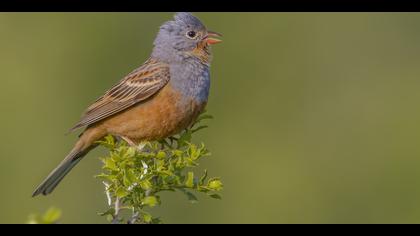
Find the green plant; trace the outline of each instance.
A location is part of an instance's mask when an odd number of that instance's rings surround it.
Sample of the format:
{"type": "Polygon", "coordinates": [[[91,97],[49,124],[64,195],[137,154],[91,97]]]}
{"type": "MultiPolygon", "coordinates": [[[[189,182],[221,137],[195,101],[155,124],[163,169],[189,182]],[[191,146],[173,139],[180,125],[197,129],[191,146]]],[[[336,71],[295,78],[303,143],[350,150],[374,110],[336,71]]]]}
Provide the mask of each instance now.
{"type": "Polygon", "coordinates": [[[223,186],[220,178],[208,178],[207,171],[200,175],[193,171],[198,165],[201,158],[211,155],[204,144],[197,145],[192,143],[192,134],[208,126],[198,125],[204,120],[212,117],[208,115],[200,115],[193,127],[184,131],[178,135],[164,140],[152,142],[144,142],[137,147],[129,146],[125,141],[117,140],[112,136],[107,136],[100,144],[109,150],[109,155],[100,159],[103,163],[103,173],[96,176],[104,182],[109,209],[99,215],[106,216],[108,220],[114,223],[161,223],[160,218],[152,216],[147,210],[161,204],[160,194],[164,191],[178,191],[184,193],[191,202],[196,202],[197,198],[193,192],[200,192],[216,199],[222,198],[216,192],[222,190],[223,186]],[[130,214],[121,214],[124,210],[130,214]]]}
{"type": "Polygon", "coordinates": [[[53,207],[51,207],[43,214],[42,215],[38,214],[32,214],[30,215],[28,220],[27,221],[28,224],[57,224],[59,221],[61,217],[61,210],[57,208],[53,207]]]}

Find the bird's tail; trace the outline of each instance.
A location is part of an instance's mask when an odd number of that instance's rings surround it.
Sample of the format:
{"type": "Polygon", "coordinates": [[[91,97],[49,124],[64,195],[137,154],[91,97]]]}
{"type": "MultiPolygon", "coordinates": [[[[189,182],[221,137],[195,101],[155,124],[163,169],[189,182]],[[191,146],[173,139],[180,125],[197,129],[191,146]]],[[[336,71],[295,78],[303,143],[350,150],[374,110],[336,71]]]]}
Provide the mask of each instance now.
{"type": "Polygon", "coordinates": [[[37,188],[34,192],[32,196],[34,197],[40,194],[47,195],[51,193],[56,187],[60,182],[70,171],[82,158],[86,153],[78,151],[79,150],[72,150],[66,157],[47,177],[37,188]]]}
{"type": "Polygon", "coordinates": [[[64,159],[46,178],[35,190],[32,195],[34,197],[40,194],[47,195],[51,193],[57,186],[61,181],[72,169],[90,150],[97,146],[97,145],[93,143],[104,135],[93,130],[86,130],[81,136],[73,149],[64,159]]]}

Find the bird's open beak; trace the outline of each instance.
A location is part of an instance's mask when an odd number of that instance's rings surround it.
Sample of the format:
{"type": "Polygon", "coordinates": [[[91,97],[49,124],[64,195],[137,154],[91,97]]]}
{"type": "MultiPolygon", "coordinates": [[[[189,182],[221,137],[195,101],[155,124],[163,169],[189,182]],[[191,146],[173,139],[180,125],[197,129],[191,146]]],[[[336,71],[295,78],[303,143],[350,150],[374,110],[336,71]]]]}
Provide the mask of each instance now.
{"type": "Polygon", "coordinates": [[[207,31],[207,35],[205,39],[205,40],[209,45],[216,44],[222,42],[222,40],[217,38],[213,38],[216,37],[221,37],[223,36],[219,33],[211,31],[207,31]]]}

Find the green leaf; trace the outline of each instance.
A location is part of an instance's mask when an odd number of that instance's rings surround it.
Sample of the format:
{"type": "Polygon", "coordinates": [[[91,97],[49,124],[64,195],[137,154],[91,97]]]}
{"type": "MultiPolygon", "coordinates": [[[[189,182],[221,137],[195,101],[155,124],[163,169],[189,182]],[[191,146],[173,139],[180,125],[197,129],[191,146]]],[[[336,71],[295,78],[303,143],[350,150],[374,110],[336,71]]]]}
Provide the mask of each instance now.
{"type": "Polygon", "coordinates": [[[104,168],[115,171],[118,171],[118,168],[116,164],[111,158],[108,158],[104,160],[105,163],[104,168]]]}
{"type": "Polygon", "coordinates": [[[209,196],[212,198],[220,200],[223,198],[218,194],[210,194],[209,196]]]}
{"type": "Polygon", "coordinates": [[[132,157],[136,154],[136,150],[137,151],[135,147],[131,147],[130,145],[126,151],[125,156],[127,158],[132,157]]]}
{"type": "Polygon", "coordinates": [[[166,153],[164,151],[160,151],[156,154],[156,158],[159,159],[164,159],[166,157],[166,153]]]}
{"type": "Polygon", "coordinates": [[[126,187],[128,187],[132,185],[132,183],[127,177],[127,175],[124,175],[123,180],[123,185],[126,187]]]}
{"type": "Polygon", "coordinates": [[[42,223],[41,221],[43,220],[40,220],[38,215],[36,214],[30,214],[27,221],[25,222],[28,224],[40,224],[42,223]]]}
{"type": "Polygon", "coordinates": [[[200,123],[202,120],[209,119],[213,119],[214,117],[210,115],[206,114],[203,113],[203,114],[198,117],[195,123],[196,124],[200,123]]]}
{"type": "Polygon", "coordinates": [[[198,151],[197,146],[193,144],[189,144],[189,155],[191,159],[191,160],[195,161],[198,157],[200,153],[198,151]]]}
{"type": "Polygon", "coordinates": [[[145,205],[150,206],[148,207],[153,207],[157,205],[159,203],[158,199],[154,196],[148,196],[144,198],[143,203],[145,205]]]}
{"type": "Polygon", "coordinates": [[[208,174],[207,170],[204,170],[204,174],[203,175],[200,179],[199,181],[199,185],[203,185],[205,181],[206,177],[207,179],[208,174]]]}
{"type": "Polygon", "coordinates": [[[148,190],[152,188],[152,185],[149,180],[144,180],[139,182],[140,187],[144,190],[148,190]]]}
{"type": "Polygon", "coordinates": [[[174,174],[170,171],[165,170],[163,171],[158,171],[157,173],[160,175],[168,176],[172,176],[174,174]]]}
{"type": "Polygon", "coordinates": [[[179,139],[178,140],[178,146],[181,147],[185,146],[187,143],[191,141],[192,135],[191,137],[192,132],[191,131],[187,131],[183,133],[182,133],[179,139]]]}
{"type": "Polygon", "coordinates": [[[219,191],[223,189],[223,185],[219,178],[214,178],[210,180],[209,181],[207,187],[212,190],[217,191],[219,191]]]}
{"type": "Polygon", "coordinates": [[[193,188],[194,186],[194,173],[192,172],[188,172],[187,178],[185,182],[185,186],[189,188],[193,188]]]}
{"type": "Polygon", "coordinates": [[[178,189],[185,194],[190,202],[193,203],[194,203],[198,202],[198,198],[192,193],[182,188],[178,189]]]}
{"type": "Polygon", "coordinates": [[[207,128],[209,127],[206,125],[202,125],[204,126],[200,126],[192,130],[192,133],[194,133],[202,129],[207,128]]]}
{"type": "Polygon", "coordinates": [[[183,157],[181,156],[182,157],[178,157],[176,163],[176,168],[177,168],[181,169],[185,167],[184,161],[185,162],[183,157]]]}
{"type": "Polygon", "coordinates": [[[116,192],[115,191],[115,195],[119,198],[123,198],[126,197],[129,193],[128,191],[121,187],[119,188],[118,188],[116,192]]]}
{"type": "Polygon", "coordinates": [[[173,150],[173,155],[176,157],[181,157],[183,155],[183,151],[179,150],[173,150]]]}
{"type": "Polygon", "coordinates": [[[129,182],[130,180],[130,186],[133,182],[134,184],[137,180],[137,178],[134,172],[135,171],[131,169],[132,170],[128,170],[126,173],[126,177],[128,180],[129,182]]]}
{"type": "Polygon", "coordinates": [[[96,175],[95,178],[98,178],[102,180],[110,181],[112,182],[115,178],[114,176],[110,175],[109,175],[102,173],[103,174],[96,175]]]}
{"type": "Polygon", "coordinates": [[[97,214],[100,216],[105,216],[109,215],[113,216],[115,213],[115,209],[113,208],[108,209],[107,211],[100,213],[97,214]]]}
{"type": "Polygon", "coordinates": [[[162,222],[162,221],[158,216],[157,218],[153,218],[151,223],[154,224],[161,224],[162,222]]]}
{"type": "Polygon", "coordinates": [[[160,169],[164,169],[165,167],[165,160],[155,160],[155,164],[158,170],[159,169],[160,171],[160,169]]]}
{"type": "Polygon", "coordinates": [[[60,212],[62,211],[57,208],[51,207],[53,208],[48,209],[46,213],[44,214],[43,218],[43,222],[47,224],[52,224],[57,222],[60,218],[62,213],[60,212]]]}
{"type": "Polygon", "coordinates": [[[112,222],[113,220],[113,216],[111,215],[106,215],[106,218],[108,222],[112,222]]]}
{"type": "Polygon", "coordinates": [[[153,219],[152,217],[153,216],[148,213],[145,213],[144,212],[143,217],[144,222],[149,223],[151,223],[153,219]]]}
{"type": "Polygon", "coordinates": [[[113,136],[111,135],[106,136],[103,140],[102,140],[95,142],[111,150],[113,150],[115,146],[115,141],[113,136]]]}

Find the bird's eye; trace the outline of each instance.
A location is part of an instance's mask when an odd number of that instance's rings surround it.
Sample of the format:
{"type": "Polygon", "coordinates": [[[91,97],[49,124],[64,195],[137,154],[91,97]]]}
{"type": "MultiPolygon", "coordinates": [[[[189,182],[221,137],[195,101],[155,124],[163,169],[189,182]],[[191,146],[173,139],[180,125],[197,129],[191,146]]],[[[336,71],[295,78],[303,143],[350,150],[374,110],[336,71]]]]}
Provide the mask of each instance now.
{"type": "Polygon", "coordinates": [[[193,39],[197,36],[197,33],[194,31],[188,31],[186,35],[188,38],[193,39]]]}

